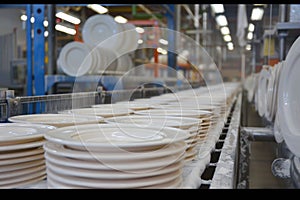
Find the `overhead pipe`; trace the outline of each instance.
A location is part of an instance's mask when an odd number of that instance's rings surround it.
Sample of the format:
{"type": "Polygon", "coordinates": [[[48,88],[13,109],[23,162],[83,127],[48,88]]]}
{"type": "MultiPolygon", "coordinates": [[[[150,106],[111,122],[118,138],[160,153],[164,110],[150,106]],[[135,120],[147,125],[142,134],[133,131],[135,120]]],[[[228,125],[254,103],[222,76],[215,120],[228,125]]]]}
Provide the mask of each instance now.
{"type": "Polygon", "coordinates": [[[163,27],[167,27],[166,24],[161,21],[161,19],[160,19],[153,13],[151,12],[153,11],[151,11],[143,5],[142,4],[138,4],[138,6],[148,14],[152,16],[153,18],[159,22],[160,22],[160,23],[163,27]]]}
{"type": "Polygon", "coordinates": [[[184,4],[182,5],[186,11],[190,16],[193,20],[195,18],[194,15],[187,4],[184,4]]]}
{"type": "Polygon", "coordinates": [[[146,13],[138,13],[136,8],[136,4],[133,4],[132,7],[132,15],[134,18],[143,19],[149,19],[153,17],[153,15],[155,15],[157,18],[162,19],[163,17],[163,15],[161,14],[153,14],[152,12],[150,11],[152,14],[146,13]]]}

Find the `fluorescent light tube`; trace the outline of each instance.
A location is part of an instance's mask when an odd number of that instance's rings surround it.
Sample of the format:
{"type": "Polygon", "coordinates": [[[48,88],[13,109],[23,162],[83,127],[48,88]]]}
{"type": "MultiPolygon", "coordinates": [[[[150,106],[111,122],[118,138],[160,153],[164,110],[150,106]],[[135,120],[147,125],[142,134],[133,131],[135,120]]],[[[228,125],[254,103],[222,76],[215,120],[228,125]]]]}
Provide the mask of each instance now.
{"type": "Polygon", "coordinates": [[[225,42],[230,42],[232,40],[230,35],[225,35],[223,38],[225,42]]]}
{"type": "Polygon", "coordinates": [[[56,30],[59,31],[72,35],[75,35],[76,34],[76,30],[59,24],[56,24],[55,27],[56,30]]]}
{"type": "Polygon", "coordinates": [[[210,5],[214,13],[224,13],[224,8],[223,4],[212,4],[210,5]]]}
{"type": "Polygon", "coordinates": [[[248,31],[250,32],[254,32],[255,27],[254,24],[250,23],[248,27],[248,31]]]}
{"type": "Polygon", "coordinates": [[[220,26],[227,26],[228,24],[226,17],[223,15],[218,15],[216,18],[217,24],[220,26]]]}
{"type": "Polygon", "coordinates": [[[108,9],[98,4],[88,4],[87,7],[91,9],[100,14],[103,14],[108,12],[108,9]]]}
{"type": "Polygon", "coordinates": [[[120,23],[127,23],[128,20],[125,18],[121,16],[117,16],[113,19],[117,22],[120,23]]]}
{"type": "Polygon", "coordinates": [[[224,26],[225,27],[221,27],[220,32],[221,30],[222,35],[229,35],[230,33],[230,31],[228,27],[224,26]]]}
{"type": "Polygon", "coordinates": [[[56,12],[56,17],[57,17],[64,20],[74,24],[78,24],[82,21],[81,20],[68,14],[62,12],[58,12],[57,14],[56,12]]]}
{"type": "Polygon", "coordinates": [[[251,16],[251,20],[254,21],[261,20],[263,16],[264,12],[264,9],[262,8],[256,7],[258,8],[253,8],[252,11],[251,16]]]}

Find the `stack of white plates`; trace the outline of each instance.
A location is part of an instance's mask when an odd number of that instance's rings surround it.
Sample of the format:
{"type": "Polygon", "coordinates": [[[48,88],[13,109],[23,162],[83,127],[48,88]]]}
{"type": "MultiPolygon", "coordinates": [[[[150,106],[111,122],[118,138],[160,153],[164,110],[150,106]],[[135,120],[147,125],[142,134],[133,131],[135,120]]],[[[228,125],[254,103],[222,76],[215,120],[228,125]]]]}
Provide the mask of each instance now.
{"type": "Polygon", "coordinates": [[[134,114],[139,115],[152,116],[157,116],[164,117],[168,116],[175,117],[189,117],[198,119],[201,128],[198,128],[198,139],[200,143],[202,139],[204,141],[206,137],[209,129],[212,123],[216,123],[212,121],[213,112],[202,110],[177,110],[165,109],[167,110],[161,109],[148,109],[150,110],[135,111],[134,114]]]}
{"type": "Polygon", "coordinates": [[[44,135],[46,133],[57,128],[51,126],[32,124],[10,123],[1,123],[0,128],[0,188],[15,188],[22,187],[26,185],[41,181],[46,178],[46,171],[43,146],[45,142],[44,135]]]}
{"type": "Polygon", "coordinates": [[[118,65],[116,69],[117,72],[126,72],[130,70],[134,65],[132,59],[128,54],[125,54],[119,57],[118,58],[118,65]]]}
{"type": "Polygon", "coordinates": [[[284,61],[283,61],[274,65],[274,67],[269,68],[270,74],[271,74],[269,78],[268,84],[267,97],[267,107],[265,116],[267,120],[274,122],[276,114],[277,108],[277,96],[279,80],[279,77],[281,69],[284,63],[284,61]]]}
{"type": "Polygon", "coordinates": [[[113,17],[109,15],[94,15],[91,17],[89,17],[86,21],[83,26],[82,33],[83,41],[89,46],[93,48],[94,47],[102,47],[109,48],[113,50],[115,50],[121,47],[123,39],[123,34],[119,34],[123,30],[121,25],[115,21],[113,17]]]}
{"type": "Polygon", "coordinates": [[[201,120],[193,118],[184,117],[156,116],[145,116],[135,115],[131,115],[129,116],[124,116],[120,117],[108,118],[105,120],[108,124],[109,123],[115,124],[113,123],[127,124],[134,125],[134,126],[146,129],[153,128],[151,127],[155,126],[159,128],[166,127],[180,128],[178,129],[186,130],[190,133],[188,138],[185,141],[187,145],[186,153],[185,157],[185,161],[189,161],[194,159],[197,153],[196,145],[199,144],[198,131],[201,120]]]}
{"type": "Polygon", "coordinates": [[[94,47],[92,51],[93,52],[97,55],[97,65],[94,69],[92,73],[95,74],[110,73],[114,73],[116,70],[119,64],[118,56],[116,52],[114,50],[104,47],[94,47]]]}
{"type": "Polygon", "coordinates": [[[91,51],[91,48],[87,45],[83,43],[75,41],[66,44],[62,49],[59,55],[57,62],[59,68],[66,74],[70,76],[77,77],[85,75],[93,72],[94,69],[97,65],[97,55],[95,51],[91,51]]]}
{"type": "Polygon", "coordinates": [[[106,109],[108,108],[110,109],[117,108],[117,107],[122,109],[126,108],[134,111],[141,110],[146,110],[151,108],[151,105],[149,104],[144,103],[140,102],[128,101],[123,101],[121,102],[117,102],[114,104],[104,104],[92,105],[93,108],[102,108],[106,109]]]}
{"type": "Polygon", "coordinates": [[[298,37],[291,47],[287,55],[284,63],[284,67],[282,67],[280,77],[278,91],[278,97],[277,114],[280,130],[285,142],[293,154],[300,157],[300,102],[300,92],[299,88],[300,82],[299,76],[300,72],[299,64],[300,66],[300,37],[298,37]]]}
{"type": "Polygon", "coordinates": [[[180,187],[182,180],[182,169],[186,146],[184,140],[189,136],[188,132],[178,129],[165,127],[160,129],[154,127],[150,129],[139,128],[135,126],[116,124],[95,124],[93,125],[85,125],[66,127],[57,129],[46,134],[45,154],[47,170],[47,182],[49,188],[175,188],[180,187]]]}
{"type": "Polygon", "coordinates": [[[103,117],[99,116],[80,115],[76,114],[77,115],[69,114],[52,114],[48,113],[50,114],[41,114],[23,115],[19,115],[11,117],[8,119],[10,122],[23,123],[45,124],[57,127],[61,127],[77,125],[84,124],[90,124],[104,122],[103,117]]]}
{"type": "Polygon", "coordinates": [[[120,48],[115,50],[117,51],[119,55],[124,55],[137,49],[138,47],[138,40],[140,39],[140,35],[139,34],[136,30],[136,26],[130,23],[123,23],[125,24],[120,24],[122,27],[123,28],[122,33],[123,42],[120,48]]]}
{"type": "Polygon", "coordinates": [[[65,110],[58,113],[67,114],[74,114],[75,116],[77,115],[81,115],[98,116],[105,118],[117,116],[121,116],[128,115],[132,114],[134,111],[130,109],[126,108],[122,108],[118,106],[114,106],[117,104],[111,104],[110,103],[111,107],[107,106],[104,108],[100,107],[90,108],[82,108],[69,110],[65,110]]]}
{"type": "Polygon", "coordinates": [[[268,82],[271,76],[269,69],[272,66],[265,65],[267,66],[263,66],[263,68],[260,73],[258,85],[258,93],[257,91],[258,99],[257,103],[258,105],[258,112],[261,117],[265,116],[267,108],[267,98],[268,82]]]}

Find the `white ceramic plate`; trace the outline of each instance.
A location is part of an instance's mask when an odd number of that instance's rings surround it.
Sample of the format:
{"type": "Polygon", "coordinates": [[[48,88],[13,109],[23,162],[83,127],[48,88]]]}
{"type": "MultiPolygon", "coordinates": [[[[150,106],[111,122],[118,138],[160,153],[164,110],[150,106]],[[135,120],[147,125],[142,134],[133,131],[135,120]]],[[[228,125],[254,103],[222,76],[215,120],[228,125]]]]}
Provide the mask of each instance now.
{"type": "Polygon", "coordinates": [[[18,163],[10,165],[5,165],[0,167],[0,173],[6,172],[4,173],[10,173],[11,171],[24,169],[32,167],[34,167],[45,164],[45,160],[43,159],[38,159],[40,160],[36,160],[22,163],[18,163]]]}
{"type": "Polygon", "coordinates": [[[58,113],[67,114],[72,114],[81,115],[100,116],[105,118],[110,117],[119,116],[128,115],[134,112],[133,110],[124,108],[115,108],[113,107],[112,109],[108,108],[85,108],[68,110],[62,111],[58,113]]]}
{"type": "Polygon", "coordinates": [[[66,127],[58,129],[48,132],[45,136],[46,139],[52,142],[66,145],[71,146],[75,148],[91,149],[100,149],[102,152],[106,147],[110,150],[117,148],[136,148],[143,147],[160,146],[184,140],[189,137],[189,132],[180,129],[165,127],[152,127],[148,129],[140,128],[134,126],[118,124],[92,124],[90,125],[79,125],[75,127],[66,127]]]}
{"type": "MultiPolygon", "coordinates": [[[[0,146],[4,146],[8,144],[24,143],[30,141],[38,140],[42,139],[45,133],[51,130],[57,129],[55,127],[51,126],[36,124],[13,123],[0,123],[0,146]]],[[[0,153],[0,157],[1,159],[1,155],[0,153]]]]}
{"type": "Polygon", "coordinates": [[[300,67],[299,69],[300,61],[300,37],[298,37],[291,47],[286,57],[285,61],[285,65],[281,70],[279,86],[278,91],[278,110],[280,127],[282,131],[283,137],[287,145],[291,151],[293,153],[300,158],[300,122],[299,124],[300,119],[299,115],[300,111],[300,92],[299,87],[300,83],[299,81],[300,67]]]}
{"type": "Polygon", "coordinates": [[[258,112],[261,117],[265,116],[267,107],[267,95],[266,97],[267,91],[268,82],[270,75],[270,74],[267,67],[265,68],[263,68],[260,73],[258,89],[258,112]]]}
{"type": "Polygon", "coordinates": [[[133,62],[131,57],[127,54],[125,54],[123,55],[118,57],[118,65],[116,69],[116,71],[121,72],[126,72],[130,70],[133,66],[133,62]]]}
{"type": "Polygon", "coordinates": [[[44,159],[43,153],[41,154],[40,154],[28,156],[17,158],[8,159],[4,160],[0,160],[0,167],[4,165],[10,165],[14,164],[27,162],[31,161],[44,159]]]}
{"type": "Polygon", "coordinates": [[[50,189],[89,189],[88,187],[80,186],[71,185],[71,184],[62,183],[56,180],[53,180],[49,175],[47,178],[47,188],[50,189]]]}
{"type": "Polygon", "coordinates": [[[33,173],[33,172],[40,171],[44,170],[46,173],[46,166],[44,163],[43,165],[31,167],[29,168],[23,169],[12,171],[8,172],[10,173],[4,172],[0,173],[0,183],[2,179],[14,179],[14,177],[20,176],[33,173]]]}
{"type": "Polygon", "coordinates": [[[55,172],[49,169],[47,169],[47,173],[49,177],[50,176],[52,180],[56,180],[62,183],[75,185],[78,186],[82,186],[96,188],[133,188],[151,186],[151,185],[160,184],[168,182],[177,178],[182,174],[181,170],[177,170],[177,171],[162,175],[144,178],[129,179],[121,180],[98,179],[92,179],[69,176],[58,174],[55,172]]]}
{"type": "Polygon", "coordinates": [[[183,152],[186,148],[186,146],[184,142],[178,142],[174,144],[165,146],[163,148],[151,150],[150,151],[132,152],[125,151],[113,152],[94,152],[80,151],[68,148],[63,145],[47,142],[44,146],[45,151],[51,154],[63,157],[76,158],[76,159],[89,160],[99,160],[103,161],[118,160],[122,161],[123,160],[131,161],[141,159],[146,159],[162,157],[170,155],[179,154],[177,153],[183,152]]]}
{"type": "Polygon", "coordinates": [[[139,33],[135,30],[136,26],[130,23],[124,23],[126,24],[122,24],[124,36],[123,40],[123,44],[119,50],[118,49],[119,54],[123,55],[123,54],[134,51],[138,48],[138,41],[140,38],[139,33]]]}
{"type": "Polygon", "coordinates": [[[182,184],[182,180],[183,180],[182,176],[179,176],[178,178],[168,182],[160,184],[156,184],[151,186],[146,187],[142,187],[142,189],[175,189],[180,188],[181,184],[182,184]]]}
{"type": "Polygon", "coordinates": [[[37,147],[42,147],[45,142],[45,140],[37,140],[39,141],[35,141],[27,143],[11,145],[4,146],[0,146],[0,152],[5,153],[7,151],[15,150],[26,149],[37,147]]]}
{"type": "Polygon", "coordinates": [[[112,16],[108,15],[102,15],[98,14],[100,15],[94,15],[88,18],[84,24],[82,30],[82,36],[84,43],[85,43],[91,47],[100,47],[98,46],[109,48],[115,50],[117,50],[121,45],[123,41],[123,34],[118,34],[122,31],[122,27],[116,22],[112,16]]]}
{"type": "Polygon", "coordinates": [[[141,170],[135,173],[144,173],[154,171],[158,169],[164,168],[175,163],[180,162],[184,158],[184,154],[181,153],[169,156],[155,158],[139,160],[134,160],[130,161],[122,160],[121,161],[115,160],[108,160],[103,162],[100,160],[83,160],[72,158],[62,157],[50,154],[50,152],[45,153],[46,162],[46,166],[49,162],[52,163],[56,163],[64,166],[71,167],[87,169],[102,170],[108,170],[127,171],[131,172],[134,170],[141,170]]]}
{"type": "Polygon", "coordinates": [[[68,113],[70,114],[64,113],[66,114],[52,114],[48,113],[50,114],[42,114],[22,115],[14,116],[9,118],[8,120],[12,122],[27,123],[46,124],[57,127],[62,127],[75,125],[82,124],[90,124],[102,122],[104,121],[103,117],[99,116],[91,116],[76,114],[68,113]]]}
{"type": "Polygon", "coordinates": [[[142,110],[149,109],[151,106],[148,104],[142,103],[138,103],[130,101],[128,102],[118,102],[114,104],[102,104],[92,105],[93,108],[101,108],[108,109],[106,108],[113,109],[120,108],[122,109],[127,108],[125,109],[138,110],[142,110]]]}
{"type": "Polygon", "coordinates": [[[39,154],[44,153],[44,149],[41,147],[38,148],[26,149],[25,149],[13,151],[0,152],[0,161],[6,159],[16,158],[28,156],[35,155],[39,154]]]}
{"type": "Polygon", "coordinates": [[[133,115],[129,115],[131,116],[126,116],[111,118],[107,118],[106,121],[108,123],[115,123],[130,124],[135,125],[139,127],[144,127],[144,128],[161,125],[162,126],[172,127],[176,128],[187,129],[200,124],[201,122],[201,118],[199,121],[199,119],[183,117],[162,116],[149,116],[133,115]]]}
{"type": "Polygon", "coordinates": [[[149,109],[151,110],[136,111],[133,113],[138,115],[159,116],[172,116],[189,117],[200,118],[204,117],[211,116],[213,113],[209,111],[199,110],[193,110],[195,111],[189,110],[165,110],[153,109],[149,109]]]}
{"type": "Polygon", "coordinates": [[[278,98],[278,88],[280,80],[280,76],[281,70],[284,65],[285,61],[280,61],[282,62],[279,62],[275,69],[275,74],[276,72],[275,77],[274,86],[273,99],[274,99],[273,104],[272,115],[274,119],[275,117],[277,112],[278,98]]]}
{"type": "Polygon", "coordinates": [[[150,171],[148,173],[142,172],[143,173],[135,172],[127,172],[112,170],[103,170],[89,169],[70,167],[65,166],[61,165],[58,163],[47,162],[47,168],[53,171],[57,174],[61,174],[63,175],[79,177],[95,179],[109,179],[116,180],[129,179],[146,177],[153,176],[161,175],[173,172],[182,168],[182,163],[178,162],[161,169],[150,171]]]}
{"type": "Polygon", "coordinates": [[[273,96],[275,80],[275,69],[276,65],[273,67],[269,67],[269,72],[270,76],[269,76],[267,89],[266,94],[267,105],[266,106],[266,111],[265,116],[268,121],[272,121],[273,120],[272,117],[273,96]]]}
{"type": "Polygon", "coordinates": [[[0,186],[0,188],[5,189],[10,189],[14,188],[19,189],[25,188],[30,185],[36,183],[37,183],[45,179],[46,178],[46,174],[44,174],[40,176],[36,177],[35,175],[34,178],[28,179],[23,181],[19,181],[15,183],[7,184],[4,186],[0,186]]]}
{"type": "Polygon", "coordinates": [[[74,41],[66,44],[62,49],[59,55],[59,63],[63,72],[70,76],[77,77],[82,76],[90,72],[95,66],[95,61],[93,60],[93,56],[91,53],[91,49],[85,44],[81,42],[74,41]]]}
{"type": "Polygon", "coordinates": [[[281,132],[279,120],[279,116],[277,115],[276,114],[274,125],[274,134],[276,142],[279,143],[283,142],[283,137],[281,132]]]}
{"type": "Polygon", "coordinates": [[[12,184],[17,185],[19,186],[21,182],[29,180],[40,177],[46,175],[46,171],[43,169],[38,171],[37,171],[23,175],[18,176],[11,179],[12,178],[2,179],[0,181],[0,188],[4,188],[11,187],[12,184]]]}

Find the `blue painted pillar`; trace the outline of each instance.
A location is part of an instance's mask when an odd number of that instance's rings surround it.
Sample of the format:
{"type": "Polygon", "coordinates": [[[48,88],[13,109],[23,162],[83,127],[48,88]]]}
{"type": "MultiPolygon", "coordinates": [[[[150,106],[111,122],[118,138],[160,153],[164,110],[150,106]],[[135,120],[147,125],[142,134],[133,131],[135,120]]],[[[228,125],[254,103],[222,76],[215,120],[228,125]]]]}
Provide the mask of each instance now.
{"type": "Polygon", "coordinates": [[[26,14],[27,18],[26,25],[26,36],[27,54],[27,84],[26,88],[27,92],[27,96],[32,96],[32,43],[31,30],[32,28],[30,20],[32,12],[31,9],[31,4],[27,4],[26,9],[26,14]]]}
{"type": "Polygon", "coordinates": [[[168,72],[168,76],[171,77],[176,77],[176,73],[175,71],[177,67],[176,63],[177,57],[177,56],[174,52],[176,49],[176,36],[175,31],[176,31],[175,6],[174,4],[169,4],[171,5],[168,5],[170,12],[169,10],[166,14],[167,22],[168,29],[170,29],[168,32],[168,42],[169,40],[168,47],[168,67],[169,65],[168,72]]]}
{"type": "Polygon", "coordinates": [[[44,78],[45,72],[44,68],[45,64],[44,60],[45,58],[45,44],[44,31],[44,27],[43,23],[45,15],[44,14],[45,7],[44,4],[36,4],[34,5],[33,6],[33,11],[35,20],[34,25],[34,64],[34,83],[35,95],[44,95],[45,93],[45,87],[44,78]]]}

